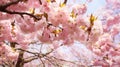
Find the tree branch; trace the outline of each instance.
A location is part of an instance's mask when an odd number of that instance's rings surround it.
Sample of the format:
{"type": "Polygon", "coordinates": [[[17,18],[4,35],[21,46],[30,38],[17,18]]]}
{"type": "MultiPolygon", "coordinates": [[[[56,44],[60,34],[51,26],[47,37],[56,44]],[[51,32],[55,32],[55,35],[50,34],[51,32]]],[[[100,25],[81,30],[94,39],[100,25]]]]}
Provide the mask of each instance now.
{"type": "Polygon", "coordinates": [[[41,0],[39,0],[40,5],[42,5],[42,4],[41,0]]]}
{"type": "Polygon", "coordinates": [[[45,67],[45,64],[41,58],[39,58],[41,62],[43,65],[41,66],[45,67]]]}
{"type": "Polygon", "coordinates": [[[24,63],[23,64],[24,58],[23,60],[24,51],[20,51],[19,53],[18,60],[15,67],[23,67],[24,63]]]}
{"type": "Polygon", "coordinates": [[[26,50],[18,48],[19,49],[14,49],[17,50],[18,50],[26,52],[32,54],[37,55],[38,53],[27,51],[29,50],[26,50]]]}
{"type": "Polygon", "coordinates": [[[24,60],[23,64],[24,63],[27,63],[32,61],[33,60],[38,59],[38,57],[36,56],[32,57],[29,57],[31,58],[24,60]]]}
{"type": "Polygon", "coordinates": [[[32,14],[24,12],[21,12],[11,11],[4,9],[6,10],[2,10],[2,11],[0,9],[1,12],[7,12],[5,13],[12,14],[17,14],[23,17],[23,15],[27,15],[34,18],[34,19],[38,20],[42,19],[32,14]]]}
{"type": "Polygon", "coordinates": [[[67,2],[67,0],[63,0],[65,1],[62,3],[66,4],[67,2]]]}
{"type": "Polygon", "coordinates": [[[26,63],[31,62],[31,61],[36,59],[45,57],[46,56],[52,52],[51,50],[50,52],[49,52],[45,54],[39,54],[39,52],[37,57],[35,54],[35,56],[31,58],[31,57],[28,59],[24,59],[24,63],[26,63]]]}
{"type": "Polygon", "coordinates": [[[21,1],[23,0],[15,0],[17,1],[13,1],[9,3],[2,5],[0,5],[0,11],[3,12],[10,14],[17,14],[21,16],[22,17],[24,16],[22,15],[27,15],[34,18],[35,20],[39,20],[43,17],[38,17],[32,14],[24,12],[20,12],[7,10],[7,6],[8,7],[12,5],[17,4],[21,1]]]}
{"type": "Polygon", "coordinates": [[[14,1],[13,1],[3,5],[0,5],[0,11],[5,9],[10,6],[18,3],[23,0],[16,0],[14,1]]]}
{"type": "Polygon", "coordinates": [[[54,51],[52,49],[51,51],[44,54],[40,53],[30,52],[30,51],[18,48],[19,49],[14,49],[16,50],[20,50],[20,51],[29,53],[34,55],[36,55],[29,58],[23,60],[22,62],[25,63],[31,62],[33,60],[40,58],[42,58],[48,55],[54,51]]]}

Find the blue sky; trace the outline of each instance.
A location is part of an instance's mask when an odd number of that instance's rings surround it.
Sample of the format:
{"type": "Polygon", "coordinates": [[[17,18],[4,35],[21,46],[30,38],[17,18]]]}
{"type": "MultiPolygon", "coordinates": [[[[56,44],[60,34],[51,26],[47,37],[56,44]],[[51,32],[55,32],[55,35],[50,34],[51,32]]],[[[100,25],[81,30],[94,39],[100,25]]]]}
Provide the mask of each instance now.
{"type": "MultiPolygon", "coordinates": [[[[88,9],[86,14],[90,14],[95,12],[96,10],[100,8],[106,4],[105,0],[93,0],[92,2],[87,4],[88,5],[88,9]]],[[[86,3],[86,0],[68,0],[69,3],[74,4],[82,4],[86,3]]]]}
{"type": "Polygon", "coordinates": [[[106,1],[105,3],[105,0],[92,0],[94,1],[88,4],[88,9],[87,13],[95,13],[93,12],[105,5],[106,1]]]}

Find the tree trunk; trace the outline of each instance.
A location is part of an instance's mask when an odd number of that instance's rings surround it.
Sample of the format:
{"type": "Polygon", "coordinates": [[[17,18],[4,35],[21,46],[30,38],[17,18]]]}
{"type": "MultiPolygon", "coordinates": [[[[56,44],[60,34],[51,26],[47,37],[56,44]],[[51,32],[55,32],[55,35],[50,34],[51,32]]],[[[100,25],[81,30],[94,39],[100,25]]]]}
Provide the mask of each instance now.
{"type": "Polygon", "coordinates": [[[19,54],[18,59],[16,65],[16,67],[23,67],[24,63],[23,57],[24,53],[24,51],[20,51],[19,54]]]}

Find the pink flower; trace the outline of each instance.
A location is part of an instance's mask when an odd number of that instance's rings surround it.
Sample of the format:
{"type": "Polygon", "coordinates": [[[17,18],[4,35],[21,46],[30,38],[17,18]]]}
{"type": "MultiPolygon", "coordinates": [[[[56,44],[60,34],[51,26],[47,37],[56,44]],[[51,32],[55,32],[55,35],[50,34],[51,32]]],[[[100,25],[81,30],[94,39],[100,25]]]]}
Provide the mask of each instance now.
{"type": "Polygon", "coordinates": [[[85,4],[81,5],[77,5],[79,4],[73,6],[73,12],[78,15],[82,15],[82,14],[86,13],[87,9],[86,5],[85,4]]]}
{"type": "Polygon", "coordinates": [[[11,5],[10,7],[6,8],[11,11],[18,11],[16,12],[20,11],[18,12],[22,11],[20,12],[28,10],[27,6],[25,6],[27,5],[23,3],[19,3],[16,5],[11,5]]]}
{"type": "Polygon", "coordinates": [[[93,51],[96,55],[101,56],[103,55],[102,51],[99,49],[93,49],[93,51]]]}
{"type": "Polygon", "coordinates": [[[10,52],[7,54],[7,57],[11,60],[17,60],[19,53],[14,52],[16,53],[10,52]]]}
{"type": "Polygon", "coordinates": [[[6,40],[11,41],[11,29],[10,24],[11,26],[10,20],[6,20],[4,21],[0,21],[0,28],[1,26],[0,31],[0,41],[2,41],[6,40]]]}
{"type": "Polygon", "coordinates": [[[120,23],[118,24],[113,25],[112,30],[111,28],[110,32],[112,35],[113,36],[117,35],[120,31],[120,23]]]}
{"type": "Polygon", "coordinates": [[[31,33],[35,31],[35,24],[33,19],[28,16],[25,16],[25,17],[24,21],[21,17],[17,16],[19,17],[16,17],[16,23],[19,28],[18,29],[20,28],[20,32],[21,31],[24,33],[31,33]]]}
{"type": "Polygon", "coordinates": [[[115,4],[120,4],[120,1],[118,0],[106,0],[107,3],[117,5],[115,4]]]}
{"type": "Polygon", "coordinates": [[[44,32],[43,30],[42,35],[38,35],[38,39],[42,42],[47,43],[51,42],[50,31],[46,29],[44,29],[44,32]]]}
{"type": "Polygon", "coordinates": [[[48,13],[51,9],[50,8],[50,4],[46,2],[43,2],[41,8],[42,12],[44,12],[48,13]]]}
{"type": "Polygon", "coordinates": [[[31,0],[28,0],[27,3],[27,7],[32,8],[39,8],[40,6],[40,4],[38,0],[33,0],[35,1],[31,0]]]}
{"type": "Polygon", "coordinates": [[[93,67],[94,66],[100,66],[105,67],[109,67],[109,63],[105,62],[107,61],[101,60],[95,60],[94,63],[93,67]]]}
{"type": "Polygon", "coordinates": [[[54,11],[52,11],[48,14],[51,16],[48,16],[48,20],[55,26],[59,26],[60,24],[65,25],[67,25],[70,17],[69,16],[68,12],[65,11],[67,10],[65,10],[61,8],[62,9],[57,9],[54,11]],[[54,20],[54,18],[55,18],[55,19],[54,20]]]}
{"type": "Polygon", "coordinates": [[[112,16],[107,19],[107,27],[109,27],[115,24],[119,24],[120,22],[120,18],[119,20],[120,16],[120,15],[115,15],[117,16],[112,16]]]}
{"type": "Polygon", "coordinates": [[[17,60],[18,55],[19,54],[12,49],[12,48],[5,44],[3,44],[0,48],[1,49],[3,50],[0,52],[0,55],[6,59],[7,60],[2,60],[4,61],[8,60],[8,61],[12,60],[11,61],[17,60]]]}
{"type": "Polygon", "coordinates": [[[111,44],[112,42],[112,38],[110,34],[104,33],[104,34],[100,36],[98,41],[96,43],[100,45],[111,44]]]}

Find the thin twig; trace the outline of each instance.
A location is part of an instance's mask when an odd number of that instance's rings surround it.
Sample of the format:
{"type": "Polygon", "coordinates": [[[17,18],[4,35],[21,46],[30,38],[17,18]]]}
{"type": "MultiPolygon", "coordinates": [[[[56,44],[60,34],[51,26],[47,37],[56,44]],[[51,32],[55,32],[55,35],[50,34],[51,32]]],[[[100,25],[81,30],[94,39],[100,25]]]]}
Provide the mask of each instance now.
{"type": "Polygon", "coordinates": [[[36,56],[32,57],[28,59],[24,59],[24,62],[22,63],[27,63],[33,61],[31,60],[39,59],[37,58],[39,57],[36,56]]]}
{"type": "Polygon", "coordinates": [[[51,64],[55,66],[57,65],[54,63],[52,63],[54,62],[49,59],[51,58],[46,57],[45,59],[51,64]]]}
{"type": "Polygon", "coordinates": [[[44,54],[35,52],[33,52],[26,50],[18,48],[14,50],[19,50],[25,52],[35,55],[36,56],[34,56],[24,59],[23,63],[27,63],[32,61],[33,60],[40,58],[42,58],[46,56],[52,52],[54,51],[52,49],[51,51],[44,54]]]}
{"type": "Polygon", "coordinates": [[[26,50],[18,48],[14,50],[18,50],[23,51],[25,52],[36,55],[39,53],[35,52],[37,53],[26,50]]]}
{"type": "Polygon", "coordinates": [[[43,66],[44,67],[45,67],[45,63],[43,62],[42,58],[39,58],[43,66]]]}

